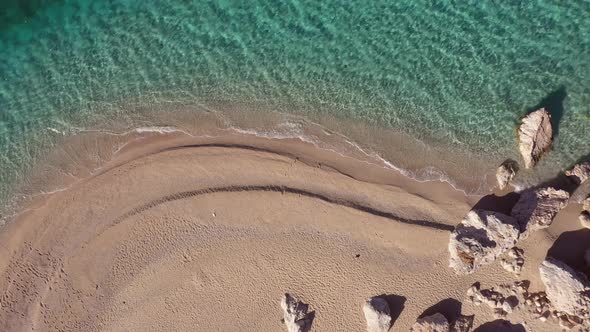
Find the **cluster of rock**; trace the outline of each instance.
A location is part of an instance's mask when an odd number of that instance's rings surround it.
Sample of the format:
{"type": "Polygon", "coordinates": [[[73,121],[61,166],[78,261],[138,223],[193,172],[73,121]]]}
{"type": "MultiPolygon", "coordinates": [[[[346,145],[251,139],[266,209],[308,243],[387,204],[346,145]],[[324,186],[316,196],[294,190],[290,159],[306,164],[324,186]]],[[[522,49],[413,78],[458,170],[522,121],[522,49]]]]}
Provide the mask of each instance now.
{"type": "Polygon", "coordinates": [[[436,313],[429,316],[419,318],[410,329],[411,332],[468,332],[472,329],[474,317],[462,315],[455,320],[454,322],[450,323],[445,316],[440,313],[436,313]]]}
{"type": "MultiPolygon", "coordinates": [[[[298,300],[290,294],[286,293],[281,300],[281,307],[283,311],[283,321],[286,326],[288,332],[303,332],[310,331],[313,318],[309,312],[309,305],[298,300]]],[[[409,331],[418,332],[469,332],[473,326],[474,316],[469,316],[461,315],[451,323],[443,314],[437,313],[436,314],[420,318],[416,322],[409,331]]],[[[380,296],[376,296],[368,299],[363,306],[363,311],[367,325],[367,332],[386,332],[390,330],[393,324],[390,307],[386,299],[380,296]]]]}
{"type": "Polygon", "coordinates": [[[518,276],[522,270],[525,261],[524,258],[524,251],[518,247],[514,247],[508,251],[507,257],[502,259],[501,262],[502,267],[506,270],[513,273],[518,276]]]}
{"type": "Polygon", "coordinates": [[[513,310],[518,304],[518,299],[513,295],[506,295],[502,292],[497,291],[493,288],[489,289],[480,289],[480,285],[477,283],[467,290],[467,297],[468,301],[478,306],[482,304],[486,304],[493,309],[495,318],[503,318],[513,311],[513,310]]]}

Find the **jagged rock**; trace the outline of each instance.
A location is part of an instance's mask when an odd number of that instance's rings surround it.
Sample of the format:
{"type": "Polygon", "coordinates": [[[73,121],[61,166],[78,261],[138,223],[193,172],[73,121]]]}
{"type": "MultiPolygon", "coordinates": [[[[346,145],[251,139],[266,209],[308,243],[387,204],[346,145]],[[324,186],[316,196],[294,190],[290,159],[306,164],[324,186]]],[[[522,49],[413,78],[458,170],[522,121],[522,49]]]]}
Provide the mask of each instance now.
{"type": "Polygon", "coordinates": [[[517,275],[519,275],[522,270],[522,266],[524,265],[524,252],[521,248],[513,247],[508,253],[507,258],[502,259],[501,264],[504,269],[517,275]]]}
{"type": "Polygon", "coordinates": [[[493,309],[495,318],[502,318],[508,316],[518,304],[518,299],[514,296],[506,296],[502,293],[497,291],[493,288],[480,290],[480,286],[479,283],[475,283],[467,292],[467,299],[475,305],[479,307],[482,303],[487,305],[493,309]]]}
{"type": "Polygon", "coordinates": [[[481,210],[472,210],[467,215],[451,234],[450,238],[449,247],[450,257],[449,262],[449,266],[455,270],[457,274],[467,274],[472,273],[481,266],[489,264],[498,258],[501,254],[514,246],[518,238],[519,231],[517,221],[509,216],[496,212],[481,210]]]}
{"type": "Polygon", "coordinates": [[[519,149],[525,164],[525,168],[530,168],[534,167],[543,154],[550,149],[553,137],[553,132],[551,122],[551,114],[543,108],[542,108],[530,113],[523,118],[518,130],[519,145],[519,149]]]}
{"type": "Polygon", "coordinates": [[[590,318],[590,283],[587,278],[564,263],[554,258],[549,257],[540,265],[540,277],[546,289],[547,298],[549,299],[556,310],[575,316],[586,318],[590,318]]]}
{"type": "Polygon", "coordinates": [[[514,206],[511,212],[511,216],[517,220],[521,233],[520,238],[526,238],[533,231],[549,227],[557,213],[566,206],[569,199],[569,193],[563,190],[559,190],[549,187],[539,189],[529,190],[522,192],[520,198],[514,206]]]}
{"type": "Polygon", "coordinates": [[[590,178],[590,162],[586,162],[575,165],[572,169],[565,171],[565,175],[572,179],[572,180],[578,184],[582,184],[583,183],[590,178]]]}
{"type": "Polygon", "coordinates": [[[461,315],[455,321],[450,329],[450,332],[469,332],[471,329],[473,325],[474,317],[473,315],[469,316],[461,315]]]}
{"type": "Polygon", "coordinates": [[[372,297],[364,303],[363,310],[364,314],[367,324],[367,332],[386,332],[390,329],[391,325],[391,314],[389,306],[385,299],[378,297],[372,297]]]}
{"type": "Polygon", "coordinates": [[[518,171],[518,165],[516,161],[509,159],[501,164],[498,168],[496,173],[496,177],[500,191],[501,190],[505,189],[514,177],[518,171]]]}
{"type": "Polygon", "coordinates": [[[410,329],[411,332],[449,332],[450,329],[449,323],[443,314],[437,313],[430,316],[418,319],[410,329]]]}
{"type": "Polygon", "coordinates": [[[582,226],[586,228],[590,228],[590,211],[585,210],[583,211],[582,211],[579,217],[580,222],[582,226]]]}
{"type": "Polygon", "coordinates": [[[287,327],[288,332],[304,332],[308,331],[311,327],[311,319],[308,313],[309,306],[293,297],[287,293],[282,297],[281,306],[283,310],[284,314],[283,318],[284,322],[287,327]]]}

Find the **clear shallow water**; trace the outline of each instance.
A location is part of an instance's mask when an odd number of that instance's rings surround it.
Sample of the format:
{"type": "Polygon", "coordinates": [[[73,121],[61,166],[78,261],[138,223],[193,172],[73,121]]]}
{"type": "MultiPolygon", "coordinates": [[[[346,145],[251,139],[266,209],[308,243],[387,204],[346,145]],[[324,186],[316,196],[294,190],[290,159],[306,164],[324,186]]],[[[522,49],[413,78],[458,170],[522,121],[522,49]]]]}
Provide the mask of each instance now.
{"type": "MultiPolygon", "coordinates": [[[[79,1],[19,2],[3,4],[0,31],[0,199],[6,199],[14,182],[23,181],[28,168],[61,134],[91,127],[133,127],[137,110],[122,106],[133,102],[156,106],[161,103],[261,105],[278,111],[303,113],[312,117],[328,115],[401,131],[442,148],[464,152],[495,161],[517,156],[514,129],[520,116],[546,98],[558,111],[559,132],[553,150],[539,167],[550,175],[590,152],[590,1],[471,2],[393,1],[161,1],[147,4],[143,1],[79,1]]],[[[384,150],[390,142],[375,142],[384,150]]],[[[151,118],[146,113],[142,126],[151,118]]]]}

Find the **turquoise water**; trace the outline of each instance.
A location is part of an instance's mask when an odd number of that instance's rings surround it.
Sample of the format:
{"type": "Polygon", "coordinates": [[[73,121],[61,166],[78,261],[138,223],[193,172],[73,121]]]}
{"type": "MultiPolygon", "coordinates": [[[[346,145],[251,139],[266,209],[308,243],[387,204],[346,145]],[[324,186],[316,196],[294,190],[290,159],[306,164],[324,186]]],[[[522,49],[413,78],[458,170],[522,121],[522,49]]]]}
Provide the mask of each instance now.
{"type": "Polygon", "coordinates": [[[27,169],[57,138],[53,129],[67,133],[105,122],[110,118],[133,118],[121,104],[138,101],[149,104],[168,102],[266,105],[283,112],[293,111],[364,120],[367,124],[403,131],[423,140],[483,156],[515,155],[514,127],[521,115],[545,99],[558,111],[559,132],[553,152],[546,159],[547,167],[563,167],[590,152],[590,1],[440,1],[337,1],[333,0],[249,1],[65,1],[12,1],[0,6],[0,141],[1,199],[5,199],[15,181],[22,181],[27,169]]]}

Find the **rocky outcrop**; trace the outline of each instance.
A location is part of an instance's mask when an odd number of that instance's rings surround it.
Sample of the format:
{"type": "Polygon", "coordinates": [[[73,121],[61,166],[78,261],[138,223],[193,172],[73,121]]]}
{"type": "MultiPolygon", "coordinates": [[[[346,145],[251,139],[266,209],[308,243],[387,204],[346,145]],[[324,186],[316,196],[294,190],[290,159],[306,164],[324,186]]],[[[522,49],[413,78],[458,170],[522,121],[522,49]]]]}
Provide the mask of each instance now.
{"type": "Polygon", "coordinates": [[[586,162],[575,165],[572,169],[565,171],[565,175],[567,176],[574,181],[578,185],[583,183],[590,178],[590,162],[586,162]]]}
{"type": "Polygon", "coordinates": [[[386,332],[390,329],[391,325],[391,314],[389,306],[385,299],[378,297],[373,297],[366,301],[363,307],[364,314],[367,324],[367,332],[386,332]]]}
{"type": "Polygon", "coordinates": [[[410,329],[411,332],[450,332],[450,327],[449,323],[445,317],[441,313],[436,313],[436,314],[422,318],[418,319],[410,329]]]}
{"type": "Polygon", "coordinates": [[[526,238],[533,231],[544,228],[549,227],[558,212],[566,206],[569,199],[569,193],[563,190],[559,190],[549,187],[545,188],[524,191],[511,211],[511,216],[517,220],[521,233],[520,238],[526,238]]]}
{"type": "Polygon", "coordinates": [[[467,215],[451,234],[450,238],[449,247],[450,258],[449,265],[457,274],[470,274],[477,270],[480,266],[489,264],[495,260],[505,252],[514,246],[518,238],[519,228],[515,219],[509,216],[496,212],[481,210],[472,210],[467,215]]]}
{"type": "Polygon", "coordinates": [[[518,129],[519,149],[524,161],[525,168],[530,168],[534,167],[543,154],[551,148],[553,136],[553,131],[551,123],[551,116],[549,112],[543,108],[530,113],[523,118],[521,124],[518,129]]]}
{"type": "Polygon", "coordinates": [[[281,302],[281,306],[283,310],[283,320],[287,328],[287,332],[305,332],[310,330],[311,326],[312,320],[308,312],[309,306],[293,297],[288,293],[283,296],[281,302]]]}
{"type": "Polygon", "coordinates": [[[518,165],[516,161],[509,159],[501,164],[498,168],[496,173],[496,177],[499,188],[501,191],[507,187],[518,171],[518,165]]]}
{"type": "Polygon", "coordinates": [[[556,310],[585,319],[590,317],[590,283],[587,278],[564,263],[549,256],[540,266],[540,273],[541,279],[546,289],[547,298],[549,299],[556,310]]]}

